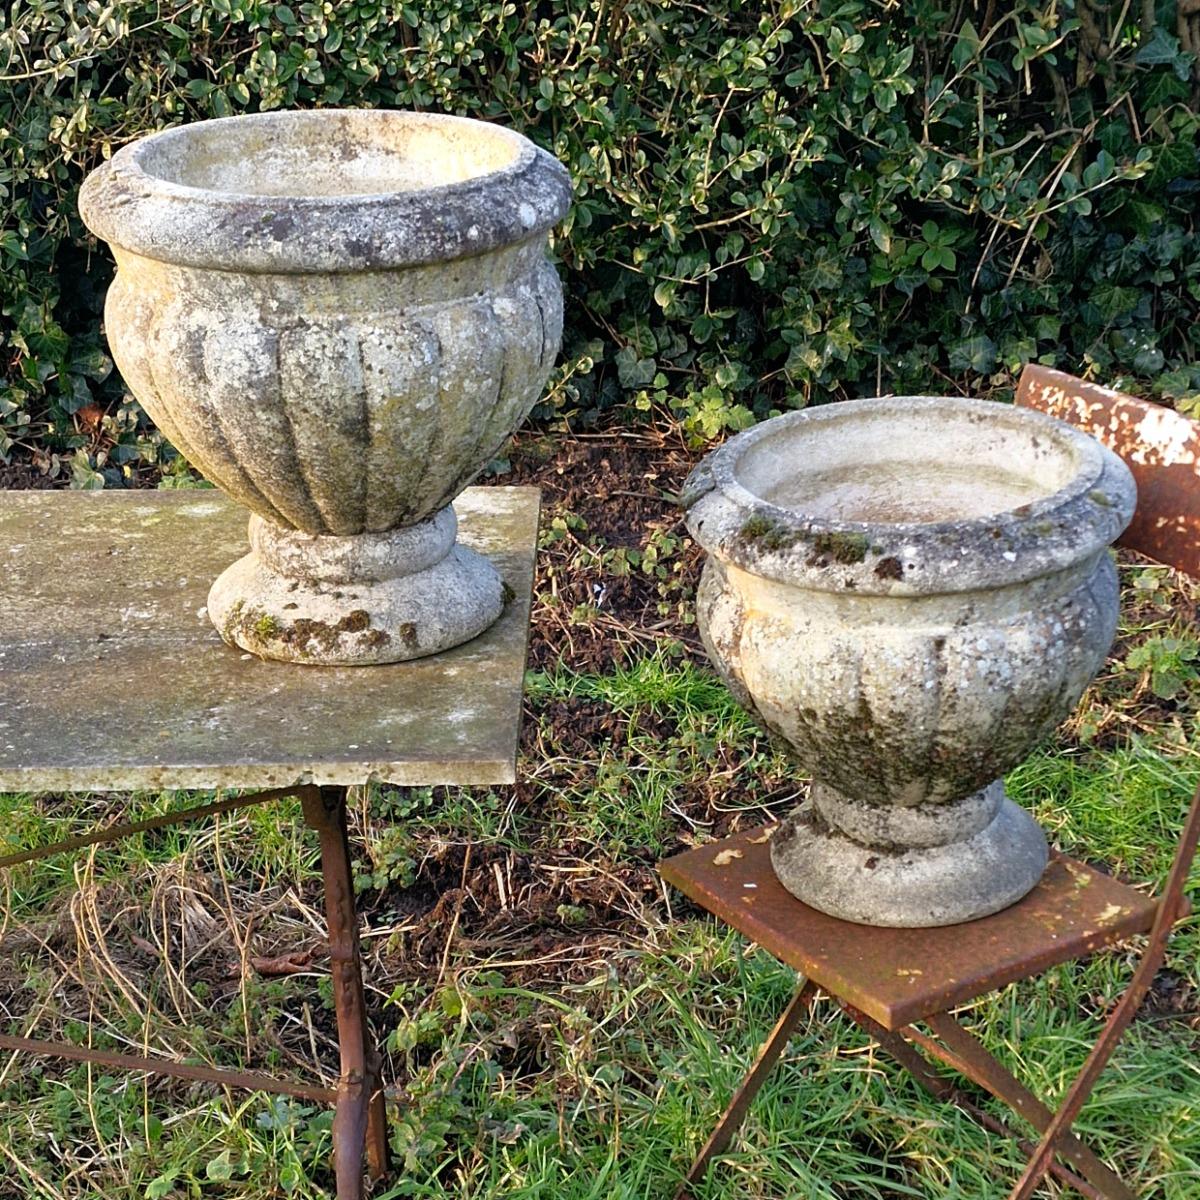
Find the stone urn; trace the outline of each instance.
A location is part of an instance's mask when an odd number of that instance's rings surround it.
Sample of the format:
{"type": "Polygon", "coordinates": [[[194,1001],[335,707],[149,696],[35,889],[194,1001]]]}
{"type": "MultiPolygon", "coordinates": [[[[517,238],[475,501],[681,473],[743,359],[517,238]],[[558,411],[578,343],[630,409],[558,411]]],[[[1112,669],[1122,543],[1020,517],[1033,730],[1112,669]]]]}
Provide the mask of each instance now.
{"type": "Polygon", "coordinates": [[[899,928],[968,922],[1012,904],[1036,885],[1047,862],[1047,840],[1030,815],[1006,797],[1001,778],[1068,715],[1105,657],[1115,631],[1118,607],[1116,568],[1106,549],[1132,518],[1136,489],[1125,463],[1091,437],[1040,413],[973,398],[877,398],[832,404],[771,419],[733,438],[702,460],[683,493],[689,530],[708,553],[697,599],[699,627],[708,653],[737,699],[784,742],[813,780],[808,799],[775,831],[770,857],[781,884],[809,906],[850,921],[899,928]]]}
{"type": "Polygon", "coordinates": [[[510,129],[462,118],[394,111],[320,110],[270,113],[202,122],[157,133],[127,146],[85,180],[79,204],[86,225],[111,246],[119,268],[105,305],[107,335],[116,363],[137,399],[175,446],[213,483],[250,511],[250,553],[221,574],[209,594],[208,613],[225,640],[263,657],[318,664],[380,664],[427,655],[464,642],[494,622],[505,602],[505,585],[488,559],[458,544],[452,501],[496,453],[538,399],[559,348],[562,318],[561,284],[545,253],[548,231],[569,209],[570,180],[559,162],[510,129]]]}

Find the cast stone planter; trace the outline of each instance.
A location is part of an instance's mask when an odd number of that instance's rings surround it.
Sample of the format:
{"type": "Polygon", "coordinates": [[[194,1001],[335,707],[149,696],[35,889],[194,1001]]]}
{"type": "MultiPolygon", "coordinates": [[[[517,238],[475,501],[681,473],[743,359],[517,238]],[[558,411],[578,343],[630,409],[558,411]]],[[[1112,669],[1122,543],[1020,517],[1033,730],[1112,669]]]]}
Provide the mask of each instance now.
{"type": "Polygon", "coordinates": [[[954,924],[1011,905],[1035,885],[1047,861],[1046,839],[1032,818],[1004,795],[1001,778],[1069,713],[1100,665],[1114,635],[1118,605],[1116,572],[1107,548],[1128,523],[1134,509],[1135,486],[1126,465],[1094,439],[1044,414],[981,400],[921,397],[874,399],[831,404],[771,419],[731,439],[697,466],[683,492],[689,530],[708,553],[698,595],[698,623],[709,655],[738,699],[787,744],[814,779],[809,798],[771,839],[771,860],[782,885],[809,905],[852,922],[899,927],[954,924]]]}
{"type": "Polygon", "coordinates": [[[458,544],[451,502],[499,449],[540,395],[559,347],[562,317],[561,284],[544,254],[548,231],[567,211],[571,189],[563,166],[520,135],[495,125],[455,117],[374,110],[317,110],[226,118],[169,129],[128,145],[86,179],[79,202],[85,224],[110,244],[119,268],[106,302],[106,330],[116,363],[140,403],[189,461],[250,512],[250,553],[219,576],[209,596],[209,614],[225,640],[265,657],[320,664],[386,663],[434,653],[472,638],[494,621],[504,606],[505,586],[489,560],[458,544]]]}

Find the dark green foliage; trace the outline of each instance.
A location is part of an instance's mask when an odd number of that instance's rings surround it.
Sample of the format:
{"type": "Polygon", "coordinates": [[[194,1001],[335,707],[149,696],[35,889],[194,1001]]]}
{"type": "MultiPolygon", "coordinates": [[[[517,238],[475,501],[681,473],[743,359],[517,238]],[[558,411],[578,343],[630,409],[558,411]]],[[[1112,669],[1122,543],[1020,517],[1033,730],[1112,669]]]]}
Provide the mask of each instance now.
{"type": "Polygon", "coordinates": [[[854,394],[1005,387],[1019,364],[1034,358],[1193,406],[1200,395],[1197,118],[1193,56],[1180,49],[1173,3],[1161,2],[1149,27],[1145,4],[872,2],[579,0],[550,4],[458,0],[293,4],[216,0],[171,5],[31,0],[0,16],[0,306],[6,375],[0,379],[0,454],[21,443],[53,468],[55,455],[80,450],[72,465],[77,484],[118,483],[156,450],[135,407],[124,405],[97,329],[110,258],[84,235],[74,209],[81,174],[130,137],[177,121],[285,106],[374,105],[446,110],[516,124],[568,163],[578,185],[576,209],[556,244],[568,290],[568,330],[559,380],[543,408],[586,421],[615,404],[670,405],[696,437],[711,437],[772,411],[854,394]]]}

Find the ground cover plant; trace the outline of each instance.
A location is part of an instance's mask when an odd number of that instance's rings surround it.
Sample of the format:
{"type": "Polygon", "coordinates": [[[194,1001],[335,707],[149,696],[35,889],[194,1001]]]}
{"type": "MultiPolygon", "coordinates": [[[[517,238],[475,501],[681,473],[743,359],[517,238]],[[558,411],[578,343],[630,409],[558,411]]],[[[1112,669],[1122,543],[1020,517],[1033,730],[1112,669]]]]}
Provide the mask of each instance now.
{"type": "Polygon", "coordinates": [[[0,14],[0,413],[0,480],[32,473],[96,488],[153,479],[167,455],[114,374],[99,329],[110,258],[81,228],[75,195],[84,172],[133,136],[181,121],[294,106],[369,105],[441,110],[506,122],[522,129],[570,166],[577,202],[555,245],[567,289],[567,332],[560,374],[540,412],[587,426],[618,405],[625,422],[667,406],[693,439],[710,438],[777,409],[874,392],[1004,391],[1018,365],[1033,359],[1122,382],[1194,410],[1200,391],[1200,354],[1195,339],[1200,283],[1197,61],[1200,15],[1175,0],[1017,0],[1000,6],[988,0],[780,0],[694,4],[671,0],[455,0],[280,3],[276,0],[22,0],[0,14]]]}
{"type": "MultiPolygon", "coordinates": [[[[660,855],[783,815],[805,786],[706,669],[689,617],[698,560],[671,499],[696,454],[676,431],[521,437],[497,480],[540,483],[546,495],[520,784],[492,791],[371,789],[355,799],[357,871],[372,1018],[385,1039],[396,1181],[378,1194],[397,1197],[639,1198],[669,1195],[795,984],[793,974],[662,887],[653,869],[660,855]]],[[[3,893],[0,1011],[9,1030],[256,1065],[300,1076],[337,1074],[314,842],[287,805],[145,837],[76,861],[50,860],[10,872],[3,893]]],[[[303,1104],[6,1055],[0,1061],[0,1196],[81,1198],[327,1196],[329,1114],[303,1104]]],[[[1145,885],[1161,882],[1200,762],[1195,743],[1197,588],[1163,569],[1126,561],[1122,631],[1107,666],[1070,723],[1009,780],[1059,845],[1145,885]]],[[[823,1006],[799,1034],[701,1197],[1003,1197],[1021,1160],[1011,1146],[929,1099],[838,1015],[823,1006]]],[[[1191,1200],[1199,1170],[1200,922],[1193,916],[1177,932],[1167,964],[1078,1127],[1148,1194],[1191,1200]]],[[[1065,1088],[1129,975],[1137,944],[1011,987],[966,1010],[967,1024],[1034,1089],[1051,1100],[1065,1088]]],[[[44,843],[86,823],[154,812],[178,800],[144,796],[0,798],[5,842],[44,843]]]]}

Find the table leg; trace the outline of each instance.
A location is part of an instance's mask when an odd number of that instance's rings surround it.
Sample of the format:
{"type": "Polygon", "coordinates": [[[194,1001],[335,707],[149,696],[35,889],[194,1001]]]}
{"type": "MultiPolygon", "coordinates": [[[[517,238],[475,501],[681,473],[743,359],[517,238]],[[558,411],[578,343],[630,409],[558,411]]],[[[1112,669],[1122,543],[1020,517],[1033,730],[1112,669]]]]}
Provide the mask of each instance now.
{"type": "MultiPolygon", "coordinates": [[[[909,1071],[920,1085],[937,1098],[954,1104],[991,1131],[1013,1139],[1024,1154],[1032,1154],[1035,1148],[1032,1143],[1016,1135],[1009,1126],[975,1103],[956,1086],[932,1070],[929,1063],[905,1038],[911,1038],[925,1050],[974,1080],[974,1076],[964,1070],[960,1061],[953,1062],[942,1054],[939,1044],[910,1028],[906,1028],[903,1033],[890,1031],[844,1001],[838,1001],[843,1010],[888,1053],[909,1071]]],[[[1130,1194],[1126,1190],[1106,1191],[1054,1160],[1047,1169],[1091,1200],[1114,1200],[1130,1194]]],[[[1119,1189],[1124,1189],[1118,1178],[1112,1175],[1119,1189]]],[[[1006,1098],[993,1091],[1001,1100],[1006,1098]]]]}
{"type": "Polygon", "coordinates": [[[371,1177],[376,1180],[387,1173],[388,1159],[384,1101],[378,1078],[378,1055],[370,1044],[366,1022],[357,923],[346,821],[346,789],[309,787],[302,790],[304,819],[319,834],[327,916],[331,967],[340,1056],[340,1073],[333,1129],[334,1162],[337,1200],[361,1200],[364,1194],[362,1165],[363,1151],[367,1150],[371,1177]]]}
{"type": "Polygon", "coordinates": [[[800,975],[798,988],[763,1045],[749,1071],[735,1092],[714,1130],[689,1169],[673,1200],[690,1200],[692,1187],[704,1180],[711,1160],[725,1150],[740,1126],[752,1101],[786,1047],[800,1020],[811,1006],[816,996],[816,986],[800,975]]]}

